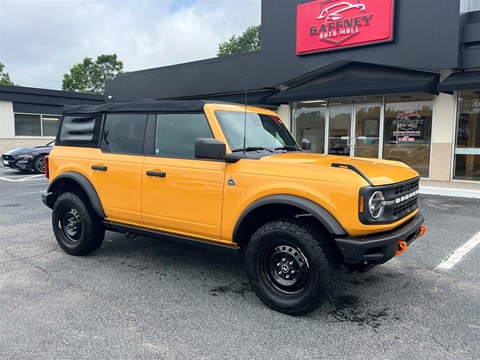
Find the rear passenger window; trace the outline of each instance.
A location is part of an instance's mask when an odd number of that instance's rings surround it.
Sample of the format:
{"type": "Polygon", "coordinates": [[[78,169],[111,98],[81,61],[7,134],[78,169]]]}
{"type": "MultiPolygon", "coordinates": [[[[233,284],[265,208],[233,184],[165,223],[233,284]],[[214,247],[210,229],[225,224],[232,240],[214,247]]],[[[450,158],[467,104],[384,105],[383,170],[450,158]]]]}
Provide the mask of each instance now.
{"type": "Polygon", "coordinates": [[[145,134],[145,130],[147,118],[147,114],[109,114],[106,116],[101,143],[101,148],[103,152],[119,153],[126,154],[143,154],[143,147],[145,134]]]}
{"type": "Polygon", "coordinates": [[[101,124],[101,115],[70,115],[63,118],[58,138],[58,144],[82,146],[98,146],[98,130],[101,124]]]}
{"type": "Polygon", "coordinates": [[[158,114],[156,121],[155,155],[161,157],[194,159],[194,146],[196,138],[211,138],[213,135],[206,118],[204,114],[158,114]]]}

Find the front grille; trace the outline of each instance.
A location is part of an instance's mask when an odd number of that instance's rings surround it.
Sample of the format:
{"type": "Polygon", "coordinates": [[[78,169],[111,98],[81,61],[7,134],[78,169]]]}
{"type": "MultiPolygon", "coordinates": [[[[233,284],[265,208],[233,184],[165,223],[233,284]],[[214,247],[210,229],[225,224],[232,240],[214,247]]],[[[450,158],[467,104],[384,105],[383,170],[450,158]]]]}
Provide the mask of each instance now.
{"type": "Polygon", "coordinates": [[[401,195],[406,193],[410,193],[413,191],[417,190],[419,185],[419,181],[417,180],[415,180],[411,182],[406,184],[403,184],[394,188],[394,194],[402,196],[401,195]]]}
{"type": "Polygon", "coordinates": [[[360,214],[360,221],[365,224],[385,224],[394,222],[406,216],[418,208],[419,177],[404,182],[395,184],[375,187],[366,187],[361,190],[361,194],[366,199],[370,199],[370,198],[374,192],[379,190],[383,192],[385,199],[383,203],[385,207],[381,218],[376,220],[372,219],[367,210],[360,214]]]}
{"type": "Polygon", "coordinates": [[[417,178],[401,183],[386,187],[382,190],[385,196],[387,205],[385,211],[386,218],[385,221],[395,221],[407,215],[418,208],[418,201],[419,179],[417,178]]]}
{"type": "Polygon", "coordinates": [[[400,218],[408,214],[412,211],[416,209],[417,209],[418,205],[417,197],[413,198],[404,204],[402,204],[393,208],[393,212],[392,215],[395,220],[400,218]]]}

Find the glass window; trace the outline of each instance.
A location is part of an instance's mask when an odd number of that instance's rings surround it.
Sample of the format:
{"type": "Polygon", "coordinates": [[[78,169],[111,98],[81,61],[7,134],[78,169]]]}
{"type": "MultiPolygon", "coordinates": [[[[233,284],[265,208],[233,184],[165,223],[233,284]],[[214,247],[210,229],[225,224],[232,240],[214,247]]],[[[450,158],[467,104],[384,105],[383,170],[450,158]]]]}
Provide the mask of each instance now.
{"type": "Polygon", "coordinates": [[[383,96],[361,96],[359,97],[355,97],[354,99],[354,103],[358,104],[362,103],[382,103],[383,101],[383,96]]]}
{"type": "Polygon", "coordinates": [[[195,141],[198,138],[212,138],[213,135],[206,118],[204,114],[158,114],[156,121],[155,148],[155,155],[162,157],[195,159],[194,153],[195,141]]]}
{"type": "Polygon", "coordinates": [[[101,115],[77,115],[79,116],[72,115],[65,116],[61,124],[61,127],[59,135],[59,144],[62,143],[66,145],[70,143],[87,146],[98,146],[98,131],[94,130],[100,127],[101,119],[101,115]]]}
{"type": "Polygon", "coordinates": [[[457,119],[455,159],[455,163],[454,178],[466,180],[480,180],[480,91],[459,91],[458,108],[459,111],[457,119]]]}
{"type": "Polygon", "coordinates": [[[311,143],[311,148],[312,152],[320,153],[324,153],[325,135],[326,101],[319,100],[321,101],[297,102],[293,103],[292,121],[294,125],[295,133],[295,138],[299,144],[303,138],[308,139],[311,143]]]}
{"type": "Polygon", "coordinates": [[[42,124],[43,136],[56,136],[58,130],[58,126],[60,117],[59,116],[43,115],[42,118],[42,124]]]}
{"type": "Polygon", "coordinates": [[[145,134],[145,130],[147,118],[147,114],[109,114],[106,116],[101,145],[101,149],[105,152],[129,154],[143,154],[143,147],[145,134]]]}
{"type": "Polygon", "coordinates": [[[237,112],[217,111],[216,115],[227,139],[232,152],[244,150],[244,144],[246,149],[251,148],[263,148],[272,150],[287,147],[292,147],[297,148],[295,141],[290,134],[278,116],[272,116],[248,112],[249,113],[237,112]]]}
{"type": "Polygon", "coordinates": [[[386,97],[384,127],[384,146],[383,157],[387,159],[399,159],[405,162],[417,171],[423,177],[428,177],[429,173],[431,138],[433,95],[425,94],[414,94],[410,95],[395,95],[386,97]]]}
{"type": "Polygon", "coordinates": [[[15,136],[41,136],[41,128],[40,115],[14,114],[15,132],[15,136]]]}

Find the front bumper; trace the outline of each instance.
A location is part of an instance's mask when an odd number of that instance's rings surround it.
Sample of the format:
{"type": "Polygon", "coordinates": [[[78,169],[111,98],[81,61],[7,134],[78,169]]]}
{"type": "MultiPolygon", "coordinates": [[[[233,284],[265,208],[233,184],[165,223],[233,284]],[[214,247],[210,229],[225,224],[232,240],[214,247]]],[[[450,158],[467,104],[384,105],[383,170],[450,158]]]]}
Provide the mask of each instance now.
{"type": "Polygon", "coordinates": [[[6,156],[2,156],[2,162],[4,167],[7,167],[13,169],[24,171],[29,171],[33,169],[33,164],[31,159],[16,158],[16,157],[11,156],[7,158],[6,156]]]}
{"type": "Polygon", "coordinates": [[[399,241],[403,241],[410,245],[421,233],[421,227],[424,222],[424,216],[419,212],[417,215],[399,227],[388,232],[359,238],[334,238],[344,258],[344,262],[348,264],[368,263],[371,264],[382,264],[396,255],[399,241]]]}

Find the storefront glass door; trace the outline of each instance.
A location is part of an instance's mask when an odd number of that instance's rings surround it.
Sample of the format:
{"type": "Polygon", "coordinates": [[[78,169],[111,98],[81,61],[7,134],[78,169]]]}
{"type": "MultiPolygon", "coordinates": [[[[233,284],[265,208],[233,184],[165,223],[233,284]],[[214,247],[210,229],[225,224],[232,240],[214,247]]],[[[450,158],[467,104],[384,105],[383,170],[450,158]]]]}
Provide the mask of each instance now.
{"type": "Polygon", "coordinates": [[[331,107],[329,113],[329,154],[354,156],[358,157],[379,158],[379,137],[381,118],[381,105],[363,105],[361,106],[351,106],[331,107]]]}
{"type": "Polygon", "coordinates": [[[343,106],[341,107],[331,107],[329,113],[329,133],[328,137],[329,141],[328,153],[336,155],[350,155],[352,127],[352,106],[343,106]]]}
{"type": "Polygon", "coordinates": [[[355,106],[355,129],[354,150],[352,155],[358,157],[375,158],[379,158],[379,138],[381,118],[380,120],[381,112],[381,106],[355,106]]]}

